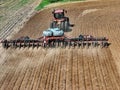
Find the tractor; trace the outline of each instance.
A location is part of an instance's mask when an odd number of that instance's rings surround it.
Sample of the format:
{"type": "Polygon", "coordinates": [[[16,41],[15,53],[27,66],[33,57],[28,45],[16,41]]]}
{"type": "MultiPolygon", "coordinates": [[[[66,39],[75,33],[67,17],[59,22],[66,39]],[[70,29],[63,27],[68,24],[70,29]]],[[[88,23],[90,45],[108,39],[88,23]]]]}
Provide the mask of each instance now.
{"type": "Polygon", "coordinates": [[[69,18],[65,16],[65,13],[67,13],[67,11],[63,9],[55,9],[57,10],[53,10],[52,13],[54,18],[50,25],[50,28],[60,28],[60,30],[62,30],[66,32],[67,32],[68,29],[69,31],[69,26],[70,26],[69,22],[69,18]]]}

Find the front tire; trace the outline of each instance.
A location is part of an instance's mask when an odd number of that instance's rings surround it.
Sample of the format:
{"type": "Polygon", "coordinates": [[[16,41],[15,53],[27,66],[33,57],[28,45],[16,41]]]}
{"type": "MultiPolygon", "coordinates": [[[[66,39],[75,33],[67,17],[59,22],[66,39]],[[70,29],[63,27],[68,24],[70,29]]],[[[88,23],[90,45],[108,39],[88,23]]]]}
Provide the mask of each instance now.
{"type": "Polygon", "coordinates": [[[60,26],[60,30],[63,30],[64,32],[65,27],[65,23],[63,22],[61,22],[60,26]]]}
{"type": "Polygon", "coordinates": [[[53,21],[50,25],[50,28],[55,28],[56,26],[56,22],[53,21]]]}

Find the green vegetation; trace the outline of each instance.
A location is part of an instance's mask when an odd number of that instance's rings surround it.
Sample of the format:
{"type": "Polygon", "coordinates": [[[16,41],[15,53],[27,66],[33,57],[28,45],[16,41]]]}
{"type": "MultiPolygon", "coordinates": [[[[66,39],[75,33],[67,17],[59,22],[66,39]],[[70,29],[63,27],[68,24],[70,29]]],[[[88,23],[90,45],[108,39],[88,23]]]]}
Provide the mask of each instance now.
{"type": "Polygon", "coordinates": [[[36,7],[35,10],[39,10],[43,8],[47,5],[52,4],[50,3],[62,2],[75,1],[85,1],[83,0],[41,0],[43,1],[39,4],[40,5],[36,7]]]}

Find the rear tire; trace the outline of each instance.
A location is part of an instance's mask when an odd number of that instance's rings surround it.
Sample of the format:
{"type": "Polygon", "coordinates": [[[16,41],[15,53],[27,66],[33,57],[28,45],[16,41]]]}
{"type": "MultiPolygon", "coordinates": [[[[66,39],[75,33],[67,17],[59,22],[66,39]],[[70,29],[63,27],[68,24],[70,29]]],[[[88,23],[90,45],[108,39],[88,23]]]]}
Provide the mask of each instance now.
{"type": "Polygon", "coordinates": [[[8,47],[6,45],[6,43],[2,43],[3,48],[4,48],[8,47]]]}
{"type": "Polygon", "coordinates": [[[69,29],[69,22],[65,21],[65,26],[64,31],[68,31],[69,29]]]}
{"type": "Polygon", "coordinates": [[[63,30],[64,32],[65,27],[65,23],[63,22],[61,22],[60,26],[60,30],[63,30]]]}
{"type": "Polygon", "coordinates": [[[50,28],[55,28],[56,26],[56,22],[53,21],[50,25],[50,28]]]}

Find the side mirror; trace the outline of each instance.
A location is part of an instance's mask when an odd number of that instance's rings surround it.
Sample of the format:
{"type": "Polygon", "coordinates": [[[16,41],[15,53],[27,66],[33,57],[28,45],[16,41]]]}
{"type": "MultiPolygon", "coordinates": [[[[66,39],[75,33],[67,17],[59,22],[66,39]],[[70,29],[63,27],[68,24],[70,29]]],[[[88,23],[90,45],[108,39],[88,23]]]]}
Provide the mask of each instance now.
{"type": "Polygon", "coordinates": [[[67,10],[65,10],[65,13],[67,13],[67,10]]]}
{"type": "Polygon", "coordinates": [[[67,10],[63,9],[64,12],[67,13],[67,10]]]}
{"type": "Polygon", "coordinates": [[[54,11],[52,11],[52,14],[54,14],[54,11]]]}
{"type": "Polygon", "coordinates": [[[53,15],[55,11],[55,8],[52,12],[53,15]]]}

